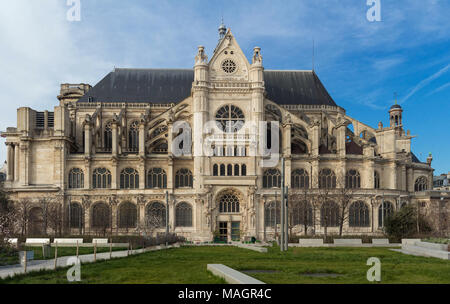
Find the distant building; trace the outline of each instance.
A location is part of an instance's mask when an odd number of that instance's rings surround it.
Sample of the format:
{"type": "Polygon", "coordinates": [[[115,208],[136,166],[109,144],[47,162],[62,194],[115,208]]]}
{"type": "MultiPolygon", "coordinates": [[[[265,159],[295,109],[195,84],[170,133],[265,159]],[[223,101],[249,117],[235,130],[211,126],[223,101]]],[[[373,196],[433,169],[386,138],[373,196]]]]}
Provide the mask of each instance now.
{"type": "Polygon", "coordinates": [[[6,180],[7,174],[6,167],[7,169],[6,163],[6,161],[0,169],[0,182],[4,182],[6,180]]]}
{"type": "Polygon", "coordinates": [[[450,190],[450,172],[446,174],[442,174],[439,176],[434,176],[433,179],[433,189],[436,190],[450,190]]]}

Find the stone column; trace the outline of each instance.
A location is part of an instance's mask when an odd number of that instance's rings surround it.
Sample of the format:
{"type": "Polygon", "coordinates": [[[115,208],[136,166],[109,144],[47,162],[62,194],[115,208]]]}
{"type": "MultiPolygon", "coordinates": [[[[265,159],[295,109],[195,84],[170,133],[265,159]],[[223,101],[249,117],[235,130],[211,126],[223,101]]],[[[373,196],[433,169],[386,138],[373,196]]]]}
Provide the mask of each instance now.
{"type": "Polygon", "coordinates": [[[29,171],[30,151],[29,142],[24,142],[20,147],[22,154],[23,157],[20,158],[20,166],[22,175],[20,178],[21,181],[23,186],[28,186],[29,184],[29,171]]]}
{"type": "MultiPolygon", "coordinates": [[[[167,174],[167,189],[169,190],[173,190],[174,188],[174,174],[173,169],[174,171],[173,163],[173,159],[169,157],[168,163],[167,174]]],[[[169,145],[170,147],[170,144],[169,145]]]]}
{"type": "Polygon", "coordinates": [[[118,128],[117,123],[113,122],[111,125],[112,129],[112,155],[113,157],[117,157],[118,153],[118,128]]]}
{"type": "Polygon", "coordinates": [[[145,220],[145,202],[142,202],[138,204],[138,210],[139,218],[138,216],[139,223],[139,227],[141,227],[141,229],[144,229],[146,225],[145,220]]]}
{"type": "Polygon", "coordinates": [[[140,123],[139,126],[139,154],[141,157],[145,157],[145,123],[140,123]]]}
{"type": "Polygon", "coordinates": [[[19,181],[19,161],[20,147],[18,142],[14,147],[14,181],[17,182],[19,181]]]}
{"type": "Polygon", "coordinates": [[[138,167],[139,179],[139,189],[143,190],[144,188],[145,190],[146,180],[146,173],[145,162],[143,158],[142,157],[138,167]]]}
{"type": "Polygon", "coordinates": [[[120,187],[120,185],[118,185],[118,166],[117,159],[113,158],[112,162],[111,171],[111,189],[119,189],[120,187]]]}
{"type": "Polygon", "coordinates": [[[90,156],[91,154],[91,141],[92,143],[91,136],[91,128],[90,124],[85,124],[84,128],[85,136],[85,156],[90,156]]]}
{"type": "Polygon", "coordinates": [[[13,153],[13,147],[11,143],[7,143],[7,181],[12,181],[14,177],[13,162],[14,161],[13,158],[14,158],[13,153]]]}
{"type": "Polygon", "coordinates": [[[84,189],[86,189],[86,190],[91,188],[91,180],[92,176],[91,167],[91,163],[89,159],[85,159],[85,163],[84,178],[84,189]]]}

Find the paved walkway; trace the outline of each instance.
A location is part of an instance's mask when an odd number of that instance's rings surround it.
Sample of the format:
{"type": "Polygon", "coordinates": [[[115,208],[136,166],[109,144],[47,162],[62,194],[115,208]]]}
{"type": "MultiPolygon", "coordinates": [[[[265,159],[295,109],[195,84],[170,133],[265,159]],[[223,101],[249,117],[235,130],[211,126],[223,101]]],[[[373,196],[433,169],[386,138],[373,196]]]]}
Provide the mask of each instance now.
{"type": "MultiPolygon", "coordinates": [[[[131,255],[140,254],[146,252],[179,247],[179,244],[169,245],[168,247],[162,246],[156,246],[143,249],[118,251],[113,251],[111,255],[112,258],[119,258],[126,257],[130,254],[131,255]]],[[[27,273],[34,271],[45,270],[54,270],[55,266],[55,259],[51,259],[47,260],[41,260],[29,261],[27,264],[27,273]]],[[[25,273],[23,265],[19,264],[14,265],[2,266],[0,268],[0,278],[6,278],[10,275],[12,277],[17,274],[21,274],[25,273]]],[[[68,259],[75,256],[65,256],[57,258],[57,267],[67,267],[72,265],[67,265],[68,259]]],[[[88,254],[84,255],[79,255],[79,258],[82,264],[85,263],[90,263],[94,262],[94,254],[88,254]]],[[[110,252],[104,253],[96,253],[96,261],[105,260],[110,259],[110,252]]]]}

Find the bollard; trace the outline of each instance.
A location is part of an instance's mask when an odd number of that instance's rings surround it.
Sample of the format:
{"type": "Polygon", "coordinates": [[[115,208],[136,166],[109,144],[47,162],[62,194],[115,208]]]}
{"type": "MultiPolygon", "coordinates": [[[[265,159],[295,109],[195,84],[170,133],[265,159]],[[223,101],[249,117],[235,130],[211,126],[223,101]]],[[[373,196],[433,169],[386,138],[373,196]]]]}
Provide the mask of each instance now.
{"type": "Polygon", "coordinates": [[[26,274],[27,270],[27,251],[25,251],[24,260],[24,271],[26,274]]]}
{"type": "Polygon", "coordinates": [[[112,259],[112,241],[111,239],[110,246],[110,259],[112,259]]]}
{"type": "Polygon", "coordinates": [[[96,262],[96,256],[97,244],[97,240],[94,244],[94,262],[96,262]]]}
{"type": "Polygon", "coordinates": [[[57,253],[58,255],[57,251],[58,249],[57,245],[57,241],[55,244],[55,256],[54,269],[58,268],[57,267],[57,253]]]}
{"type": "Polygon", "coordinates": [[[76,255],[76,256],[78,260],[79,254],[79,244],[77,239],[76,255]]]}

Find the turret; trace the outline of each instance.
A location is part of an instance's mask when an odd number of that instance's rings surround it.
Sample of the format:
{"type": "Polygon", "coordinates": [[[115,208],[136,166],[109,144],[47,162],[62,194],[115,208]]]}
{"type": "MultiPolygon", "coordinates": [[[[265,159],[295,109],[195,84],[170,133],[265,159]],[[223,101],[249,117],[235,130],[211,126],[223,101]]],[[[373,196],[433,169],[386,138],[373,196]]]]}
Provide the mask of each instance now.
{"type": "Polygon", "coordinates": [[[389,112],[390,120],[390,127],[400,127],[400,129],[403,125],[402,122],[402,114],[403,110],[401,106],[397,104],[397,102],[390,108],[389,112]]]}

